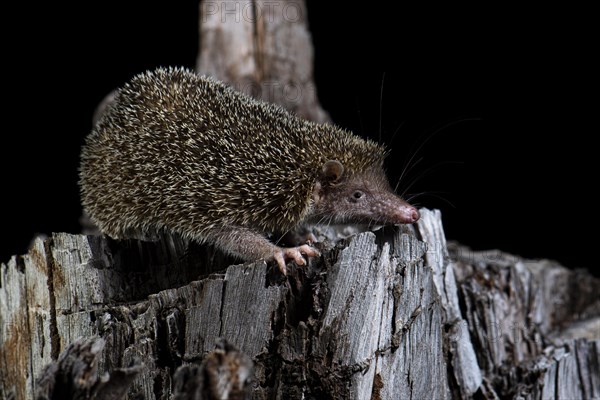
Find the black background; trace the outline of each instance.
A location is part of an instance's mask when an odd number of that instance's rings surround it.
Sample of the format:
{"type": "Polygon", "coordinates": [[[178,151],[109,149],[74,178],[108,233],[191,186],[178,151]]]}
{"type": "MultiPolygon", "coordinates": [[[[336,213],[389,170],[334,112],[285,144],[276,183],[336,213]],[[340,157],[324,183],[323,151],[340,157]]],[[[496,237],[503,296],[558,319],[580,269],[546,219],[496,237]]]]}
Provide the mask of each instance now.
{"type": "MultiPolygon", "coordinates": [[[[339,125],[387,144],[392,150],[387,165],[391,182],[396,183],[406,160],[419,161],[400,184],[400,192],[417,178],[409,193],[427,192],[416,200],[420,205],[442,210],[447,237],[479,249],[497,248],[531,258],[553,258],[569,267],[593,269],[591,251],[596,248],[595,236],[587,233],[595,228],[595,200],[591,192],[597,184],[597,154],[591,138],[598,133],[597,107],[591,107],[598,93],[591,90],[594,52],[590,25],[585,22],[586,10],[542,9],[411,8],[400,5],[358,4],[308,1],[308,18],[315,48],[315,78],[321,103],[339,125]]],[[[194,68],[198,44],[198,7],[195,1],[150,3],[139,2],[102,2],[71,6],[51,4],[24,7],[4,15],[19,27],[5,34],[1,150],[0,260],[7,261],[11,254],[24,253],[33,234],[61,231],[78,233],[80,212],[77,179],[79,150],[90,128],[93,110],[106,94],[140,72],[160,66],[179,65],[194,68]]]]}

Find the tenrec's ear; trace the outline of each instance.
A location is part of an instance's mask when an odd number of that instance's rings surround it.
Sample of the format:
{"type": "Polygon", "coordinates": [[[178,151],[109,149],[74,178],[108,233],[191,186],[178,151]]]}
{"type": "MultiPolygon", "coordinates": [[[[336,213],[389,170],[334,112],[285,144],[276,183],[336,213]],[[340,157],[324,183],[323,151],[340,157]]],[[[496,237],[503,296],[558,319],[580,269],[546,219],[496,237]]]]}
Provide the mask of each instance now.
{"type": "Polygon", "coordinates": [[[339,161],[335,160],[329,160],[324,163],[322,170],[323,181],[330,184],[334,184],[339,182],[341,178],[344,171],[344,167],[339,161]]]}

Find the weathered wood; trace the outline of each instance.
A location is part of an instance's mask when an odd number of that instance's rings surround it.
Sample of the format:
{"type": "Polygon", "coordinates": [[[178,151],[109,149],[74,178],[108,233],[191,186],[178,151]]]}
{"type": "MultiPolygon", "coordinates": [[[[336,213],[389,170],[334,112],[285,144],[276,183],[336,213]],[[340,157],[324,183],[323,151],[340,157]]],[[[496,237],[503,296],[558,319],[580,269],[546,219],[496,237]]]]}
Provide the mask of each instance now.
{"type": "Polygon", "coordinates": [[[600,281],[592,277],[586,271],[571,271],[550,260],[527,260],[498,251],[476,252],[457,244],[451,244],[450,249],[453,268],[457,278],[463,317],[467,322],[455,340],[462,341],[461,335],[470,334],[469,339],[476,350],[477,360],[489,390],[502,398],[585,399],[600,398],[600,299],[598,292],[600,281]]]}
{"type": "Polygon", "coordinates": [[[263,0],[246,0],[233,2],[217,1],[200,1],[200,48],[197,66],[198,73],[209,75],[228,83],[238,90],[257,98],[280,105],[304,118],[319,122],[330,122],[329,116],[321,107],[318,100],[316,87],[313,80],[313,51],[310,34],[308,30],[306,7],[303,0],[284,0],[276,2],[263,0]]]}
{"type": "Polygon", "coordinates": [[[441,215],[438,209],[432,212],[426,211],[423,218],[418,223],[423,240],[428,244],[428,250],[425,256],[427,263],[432,269],[434,282],[445,312],[444,325],[448,334],[445,338],[448,354],[448,359],[452,366],[450,380],[456,382],[455,397],[469,398],[475,394],[482,384],[482,375],[477,362],[469,331],[464,328],[466,324],[460,309],[456,281],[454,274],[453,264],[450,259],[444,232],[441,223],[441,215]]]}
{"type": "Polygon", "coordinates": [[[394,233],[387,230],[362,233],[325,250],[323,257],[304,268],[291,268],[287,281],[277,276],[263,263],[229,266],[224,273],[205,272],[205,278],[187,284],[170,272],[187,267],[198,272],[203,248],[170,238],[157,243],[113,242],[94,236],[55,234],[45,241],[37,240],[28,255],[12,259],[0,268],[0,395],[30,398],[43,367],[78,338],[100,337],[106,343],[97,363],[100,374],[139,365],[139,370],[129,387],[127,398],[155,399],[174,394],[174,373],[179,367],[191,372],[210,353],[219,337],[227,340],[254,361],[252,398],[471,398],[475,397],[568,398],[596,398],[600,392],[598,321],[599,311],[597,293],[600,283],[583,272],[574,272],[547,261],[529,261],[501,253],[476,253],[454,244],[447,250],[439,213],[422,210],[422,218],[415,230],[407,226],[394,233]],[[577,332],[588,332],[588,338],[573,339],[577,332]]]}
{"type": "Polygon", "coordinates": [[[180,366],[174,375],[174,400],[213,399],[229,399],[233,400],[250,398],[251,393],[252,361],[243,353],[226,341],[222,340],[217,343],[216,349],[207,355],[201,364],[197,363],[188,364],[180,366]]]}
{"type": "Polygon", "coordinates": [[[79,339],[70,344],[57,361],[50,364],[42,371],[37,383],[35,398],[39,400],[91,398],[98,400],[120,399],[125,396],[131,382],[141,369],[140,364],[127,368],[118,368],[102,376],[98,376],[98,358],[104,346],[104,340],[93,337],[89,339],[79,339]]]}
{"type": "MultiPolygon", "coordinates": [[[[224,274],[214,274],[203,280],[173,289],[163,290],[142,301],[143,278],[139,277],[140,287],[134,288],[132,278],[141,273],[135,264],[120,264],[137,258],[124,256],[131,247],[126,243],[125,250],[98,237],[56,234],[44,244],[38,241],[32,251],[22,259],[29,267],[14,269],[16,258],[3,267],[2,296],[22,279],[34,259],[39,263],[34,271],[47,271],[43,287],[32,288],[43,298],[54,299],[50,307],[45,331],[25,324],[21,327],[35,340],[24,341],[22,352],[14,355],[36,375],[51,358],[39,359],[32,352],[40,351],[29,343],[45,342],[44,353],[55,356],[77,338],[99,335],[106,343],[99,365],[103,372],[130,365],[135,358],[141,359],[144,367],[132,384],[129,395],[142,395],[146,398],[156,398],[169,392],[170,375],[181,364],[200,360],[212,347],[217,337],[224,337],[255,360],[257,376],[256,396],[261,397],[279,393],[283,396],[331,394],[359,398],[371,392],[378,359],[380,365],[377,380],[386,383],[396,375],[390,366],[401,361],[408,374],[418,363],[417,348],[397,337],[392,345],[393,332],[384,335],[379,332],[392,326],[389,316],[405,312],[395,304],[394,293],[400,291],[410,295],[408,288],[392,290],[388,279],[401,268],[420,268],[423,245],[406,232],[400,242],[409,251],[405,253],[386,244],[382,251],[375,243],[376,235],[367,232],[352,240],[348,248],[335,250],[329,257],[330,274],[318,263],[314,263],[305,270],[295,269],[286,285],[269,279],[266,264],[230,266],[224,274]],[[409,354],[413,361],[407,362],[402,355],[409,354]],[[391,350],[399,347],[403,350],[393,355],[391,350]]],[[[174,248],[161,243],[145,244],[145,260],[166,260],[169,253],[171,264],[161,264],[162,272],[155,269],[152,273],[169,280],[168,270],[177,266],[180,259],[171,254],[174,248]]],[[[441,325],[435,324],[414,335],[427,344],[429,332],[437,338],[437,349],[427,361],[442,366],[441,325]]],[[[428,321],[429,312],[421,316],[406,316],[406,323],[396,325],[397,331],[407,330],[408,321],[428,321]]],[[[15,373],[9,380],[19,384],[19,393],[31,393],[35,383],[23,384],[15,373]]],[[[13,331],[2,336],[2,350],[13,338],[13,331]]],[[[31,304],[23,303],[15,313],[20,314],[31,308],[31,304]]],[[[422,301],[432,302],[430,288],[422,301]]],[[[435,308],[434,315],[439,320],[439,307],[435,308]]],[[[13,389],[9,386],[3,386],[5,393],[13,389]]],[[[419,308],[420,300],[416,300],[413,308],[419,308]]],[[[384,384],[382,391],[394,389],[384,384]]]]}

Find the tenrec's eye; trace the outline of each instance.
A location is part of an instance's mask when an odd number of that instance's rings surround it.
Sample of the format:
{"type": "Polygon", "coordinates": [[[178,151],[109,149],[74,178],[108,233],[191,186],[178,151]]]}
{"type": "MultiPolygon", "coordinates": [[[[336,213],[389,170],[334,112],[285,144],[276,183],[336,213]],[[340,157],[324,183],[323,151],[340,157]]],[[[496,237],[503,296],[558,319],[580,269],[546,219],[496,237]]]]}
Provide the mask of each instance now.
{"type": "Polygon", "coordinates": [[[363,197],[364,193],[360,191],[356,190],[358,191],[356,191],[352,194],[352,198],[356,200],[357,200],[363,197]]]}

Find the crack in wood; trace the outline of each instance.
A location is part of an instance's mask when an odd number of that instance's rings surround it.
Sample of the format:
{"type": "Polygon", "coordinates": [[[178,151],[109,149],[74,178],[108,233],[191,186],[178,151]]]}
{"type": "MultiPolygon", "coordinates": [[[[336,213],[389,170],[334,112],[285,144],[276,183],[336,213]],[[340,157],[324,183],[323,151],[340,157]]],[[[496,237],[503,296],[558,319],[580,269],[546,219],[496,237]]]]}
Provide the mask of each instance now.
{"type": "Polygon", "coordinates": [[[57,360],[60,354],[60,336],[58,328],[57,319],[56,300],[54,288],[54,283],[55,265],[52,253],[53,239],[50,238],[44,242],[44,248],[46,257],[47,273],[47,287],[49,295],[49,305],[50,323],[49,327],[50,331],[50,339],[51,357],[53,360],[57,360]]]}

